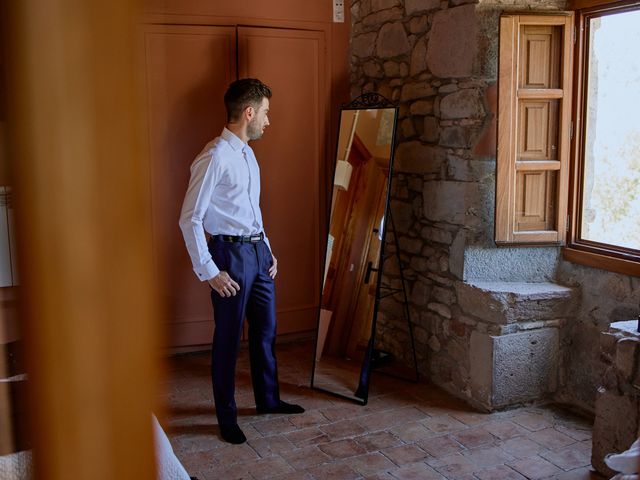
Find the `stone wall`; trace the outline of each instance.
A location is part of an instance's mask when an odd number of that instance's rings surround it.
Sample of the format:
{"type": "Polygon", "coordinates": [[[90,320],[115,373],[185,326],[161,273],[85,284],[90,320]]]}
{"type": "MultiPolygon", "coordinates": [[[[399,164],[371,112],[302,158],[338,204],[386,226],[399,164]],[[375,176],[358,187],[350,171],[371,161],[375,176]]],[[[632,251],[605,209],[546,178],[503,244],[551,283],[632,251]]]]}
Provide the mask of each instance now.
{"type": "MultiPolygon", "coordinates": [[[[478,407],[484,409],[552,396],[593,410],[596,384],[602,371],[601,362],[586,345],[597,344],[599,333],[622,312],[611,305],[615,301],[626,310],[638,306],[638,281],[562,262],[557,248],[495,248],[493,237],[495,182],[498,31],[500,13],[505,10],[561,10],[565,3],[554,0],[525,1],[521,0],[476,2],[465,0],[352,0],[351,89],[353,98],[364,91],[376,91],[399,103],[400,111],[391,208],[399,238],[400,255],[407,284],[421,374],[478,407]],[[495,321],[460,296],[482,296],[473,283],[505,282],[513,285],[483,292],[490,296],[505,291],[503,308],[520,295],[529,299],[528,289],[535,291],[539,282],[556,282],[572,288],[559,302],[558,316],[541,318],[535,301],[525,301],[530,315],[513,322],[495,321]],[[526,355],[551,351],[554,363],[541,365],[524,391],[503,394],[495,376],[475,371],[478,351],[494,373],[507,352],[526,364],[526,355]],[[612,298],[602,300],[606,307],[593,311],[593,301],[603,294],[612,298]],[[471,377],[484,374],[482,385],[471,377]],[[553,368],[559,375],[548,375],[553,368]]],[[[378,322],[378,339],[383,348],[410,362],[408,328],[403,315],[400,295],[385,298],[378,322]]],[[[392,257],[385,264],[385,284],[400,287],[399,266],[392,257]]],[[[502,371],[501,375],[519,375],[516,371],[502,371]]],[[[388,252],[396,247],[389,241],[388,252]]]]}

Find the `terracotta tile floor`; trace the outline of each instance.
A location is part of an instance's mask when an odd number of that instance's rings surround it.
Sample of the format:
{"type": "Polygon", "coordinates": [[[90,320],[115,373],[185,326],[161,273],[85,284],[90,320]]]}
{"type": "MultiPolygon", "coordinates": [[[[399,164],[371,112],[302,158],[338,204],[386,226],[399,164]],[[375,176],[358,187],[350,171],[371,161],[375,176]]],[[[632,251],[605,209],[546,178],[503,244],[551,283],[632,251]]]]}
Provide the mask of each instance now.
{"type": "Polygon", "coordinates": [[[210,384],[208,353],[180,355],[170,359],[163,401],[167,407],[162,422],[177,455],[191,474],[200,480],[269,479],[289,480],[410,479],[440,480],[447,479],[475,480],[538,479],[581,480],[601,479],[590,470],[591,426],[589,421],[557,407],[527,407],[490,414],[477,413],[460,401],[432,385],[410,383],[378,374],[373,375],[368,406],[362,406],[309,389],[312,349],[311,342],[278,345],[279,372],[283,399],[301,404],[307,409],[303,415],[256,415],[250,380],[247,350],[243,349],[238,363],[236,400],[239,408],[239,423],[249,440],[240,447],[224,443],[218,436],[210,384]]]}

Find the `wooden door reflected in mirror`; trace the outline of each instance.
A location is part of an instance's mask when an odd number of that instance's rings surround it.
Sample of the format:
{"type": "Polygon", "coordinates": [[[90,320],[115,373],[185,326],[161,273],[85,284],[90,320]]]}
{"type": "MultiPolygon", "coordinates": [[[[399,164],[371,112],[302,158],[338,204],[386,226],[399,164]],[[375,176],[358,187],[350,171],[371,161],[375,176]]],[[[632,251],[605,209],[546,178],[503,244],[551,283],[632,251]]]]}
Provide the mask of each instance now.
{"type": "Polygon", "coordinates": [[[388,209],[397,108],[376,94],[365,94],[344,108],[341,113],[327,242],[314,367],[312,375],[312,387],[363,403],[367,402],[369,370],[369,358],[375,330],[375,324],[380,288],[379,269],[384,247],[384,220],[388,209]]]}

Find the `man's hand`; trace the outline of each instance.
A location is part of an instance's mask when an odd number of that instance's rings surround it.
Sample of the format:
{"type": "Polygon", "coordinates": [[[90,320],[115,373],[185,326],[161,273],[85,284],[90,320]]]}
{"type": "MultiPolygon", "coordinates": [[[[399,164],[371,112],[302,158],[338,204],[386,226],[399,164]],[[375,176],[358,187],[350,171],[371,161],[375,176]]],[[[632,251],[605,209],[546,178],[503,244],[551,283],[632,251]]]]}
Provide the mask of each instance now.
{"type": "Polygon", "coordinates": [[[272,255],[273,262],[271,267],[269,269],[269,274],[272,279],[276,279],[275,278],[277,274],[277,265],[278,263],[276,257],[272,255]]]}
{"type": "Polygon", "coordinates": [[[222,297],[229,297],[234,296],[240,291],[240,287],[238,283],[231,278],[226,271],[221,271],[218,275],[208,280],[209,285],[222,297]]]}

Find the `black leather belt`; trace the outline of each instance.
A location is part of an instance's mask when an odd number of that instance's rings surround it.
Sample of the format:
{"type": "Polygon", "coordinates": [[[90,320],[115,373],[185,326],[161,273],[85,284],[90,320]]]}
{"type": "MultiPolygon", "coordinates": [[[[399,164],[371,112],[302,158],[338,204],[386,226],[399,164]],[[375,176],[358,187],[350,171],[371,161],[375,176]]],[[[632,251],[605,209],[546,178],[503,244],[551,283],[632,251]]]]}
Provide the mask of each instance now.
{"type": "Polygon", "coordinates": [[[255,235],[242,236],[220,235],[214,235],[213,237],[215,240],[227,242],[248,243],[256,243],[261,241],[265,238],[263,232],[255,235]]]}

